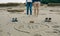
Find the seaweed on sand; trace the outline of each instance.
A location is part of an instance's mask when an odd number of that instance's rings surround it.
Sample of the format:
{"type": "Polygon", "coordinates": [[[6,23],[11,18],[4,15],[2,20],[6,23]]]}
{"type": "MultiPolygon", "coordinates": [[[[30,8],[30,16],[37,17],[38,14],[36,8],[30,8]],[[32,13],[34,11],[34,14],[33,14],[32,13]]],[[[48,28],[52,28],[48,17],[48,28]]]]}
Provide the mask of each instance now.
{"type": "Polygon", "coordinates": [[[9,12],[24,12],[24,10],[6,10],[9,12]]]}

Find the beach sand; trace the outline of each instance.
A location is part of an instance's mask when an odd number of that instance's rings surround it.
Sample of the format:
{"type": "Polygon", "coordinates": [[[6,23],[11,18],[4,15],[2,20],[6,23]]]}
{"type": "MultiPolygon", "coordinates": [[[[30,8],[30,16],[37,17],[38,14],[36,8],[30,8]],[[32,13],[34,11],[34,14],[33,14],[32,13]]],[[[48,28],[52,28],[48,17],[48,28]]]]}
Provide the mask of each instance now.
{"type": "Polygon", "coordinates": [[[8,8],[14,9],[18,9],[19,11],[20,7],[1,7],[0,10],[0,36],[60,36],[60,11],[57,10],[60,10],[60,7],[56,6],[57,7],[45,7],[41,6],[40,11],[38,16],[33,15],[35,14],[31,15],[26,15],[26,9],[24,8],[21,9],[25,9],[24,12],[10,12],[6,11],[8,10],[8,8]],[[51,22],[45,22],[45,18],[52,18],[51,22]],[[12,22],[12,18],[17,18],[18,22],[12,22]],[[30,23],[30,21],[34,21],[34,23],[30,23]]]}

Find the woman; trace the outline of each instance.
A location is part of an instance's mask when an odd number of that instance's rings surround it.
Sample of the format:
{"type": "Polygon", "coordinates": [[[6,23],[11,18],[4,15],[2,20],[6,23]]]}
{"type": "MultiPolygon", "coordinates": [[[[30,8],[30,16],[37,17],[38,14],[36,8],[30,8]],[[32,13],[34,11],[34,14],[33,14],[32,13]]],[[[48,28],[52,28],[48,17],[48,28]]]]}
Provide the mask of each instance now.
{"type": "Polygon", "coordinates": [[[33,0],[34,4],[33,2],[34,6],[34,15],[37,16],[38,16],[40,5],[40,0],[33,0]]]}

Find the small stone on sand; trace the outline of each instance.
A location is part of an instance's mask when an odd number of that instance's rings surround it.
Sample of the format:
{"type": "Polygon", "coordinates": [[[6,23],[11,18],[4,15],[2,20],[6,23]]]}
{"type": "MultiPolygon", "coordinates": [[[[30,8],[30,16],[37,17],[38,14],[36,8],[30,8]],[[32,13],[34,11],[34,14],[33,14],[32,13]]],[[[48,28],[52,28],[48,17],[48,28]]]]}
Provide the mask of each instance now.
{"type": "Polygon", "coordinates": [[[30,21],[30,23],[34,23],[34,21],[30,21]]]}

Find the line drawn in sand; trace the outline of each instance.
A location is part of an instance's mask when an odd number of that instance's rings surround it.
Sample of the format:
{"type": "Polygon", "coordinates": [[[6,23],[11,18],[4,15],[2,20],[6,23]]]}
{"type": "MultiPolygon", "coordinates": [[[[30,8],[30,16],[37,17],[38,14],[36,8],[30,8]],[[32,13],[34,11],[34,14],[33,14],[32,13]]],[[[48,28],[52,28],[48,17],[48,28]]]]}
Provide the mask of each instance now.
{"type": "Polygon", "coordinates": [[[20,32],[28,33],[29,34],[31,32],[19,30],[18,29],[14,27],[14,29],[20,32]]]}

